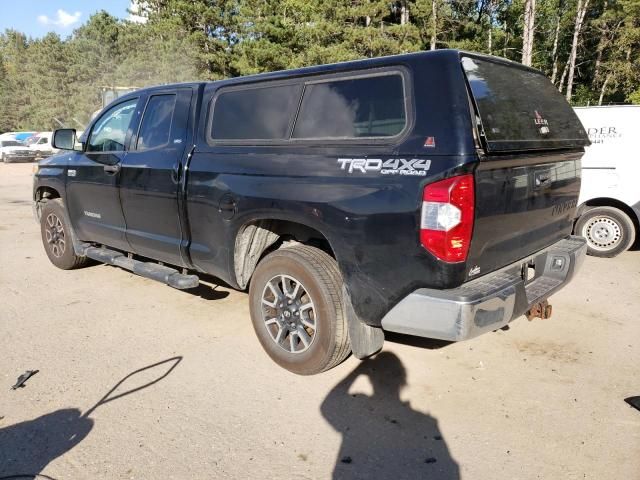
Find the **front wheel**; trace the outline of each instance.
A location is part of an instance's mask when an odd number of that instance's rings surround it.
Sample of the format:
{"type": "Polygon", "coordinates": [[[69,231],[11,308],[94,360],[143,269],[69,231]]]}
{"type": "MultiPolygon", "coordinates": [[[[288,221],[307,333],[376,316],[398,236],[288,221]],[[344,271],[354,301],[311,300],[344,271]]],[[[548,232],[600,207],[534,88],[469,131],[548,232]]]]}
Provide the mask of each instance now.
{"type": "Polygon", "coordinates": [[[342,297],[342,278],[334,259],[321,249],[299,244],[278,249],[265,257],[258,265],[252,277],[249,293],[252,323],[257,336],[266,353],[279,365],[295,374],[308,375],[323,372],[341,363],[351,352],[342,297]]]}
{"type": "Polygon", "coordinates": [[[49,199],[42,208],[40,217],[41,229],[41,235],[46,254],[52,263],[59,268],[67,270],[79,268],[87,264],[89,258],[76,255],[73,246],[71,228],[67,221],[64,206],[60,199],[49,199]]]}
{"type": "Polygon", "coordinates": [[[576,224],[575,233],[582,236],[587,239],[588,254],[593,256],[604,257],[614,257],[626,250],[632,245],[635,239],[635,228],[633,222],[625,212],[613,207],[604,206],[591,208],[584,213],[578,220],[576,224]]]}

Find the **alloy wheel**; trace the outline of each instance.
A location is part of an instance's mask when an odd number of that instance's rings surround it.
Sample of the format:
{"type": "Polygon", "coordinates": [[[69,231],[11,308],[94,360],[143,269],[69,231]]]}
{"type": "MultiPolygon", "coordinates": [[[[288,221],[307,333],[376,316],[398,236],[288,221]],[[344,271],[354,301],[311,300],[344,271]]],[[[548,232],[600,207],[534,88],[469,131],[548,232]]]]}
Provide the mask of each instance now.
{"type": "Polygon", "coordinates": [[[63,225],[60,219],[54,213],[50,213],[46,218],[45,235],[50,251],[55,257],[59,258],[64,254],[66,246],[65,235],[63,225]]]}
{"type": "Polygon", "coordinates": [[[262,295],[262,317],[272,340],[281,348],[290,353],[298,354],[307,350],[314,341],[317,331],[317,322],[315,306],[307,290],[300,281],[289,275],[278,275],[271,278],[265,285],[262,295]]]}

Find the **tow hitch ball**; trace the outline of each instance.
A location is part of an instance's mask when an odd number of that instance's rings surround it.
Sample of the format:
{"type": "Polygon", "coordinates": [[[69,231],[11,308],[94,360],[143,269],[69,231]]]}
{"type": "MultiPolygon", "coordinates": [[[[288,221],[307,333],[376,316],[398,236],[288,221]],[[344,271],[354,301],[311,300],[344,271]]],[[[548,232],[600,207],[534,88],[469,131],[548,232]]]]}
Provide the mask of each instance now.
{"type": "Polygon", "coordinates": [[[552,307],[546,299],[533,305],[525,314],[528,320],[530,321],[536,318],[547,319],[551,317],[552,313],[552,307]]]}

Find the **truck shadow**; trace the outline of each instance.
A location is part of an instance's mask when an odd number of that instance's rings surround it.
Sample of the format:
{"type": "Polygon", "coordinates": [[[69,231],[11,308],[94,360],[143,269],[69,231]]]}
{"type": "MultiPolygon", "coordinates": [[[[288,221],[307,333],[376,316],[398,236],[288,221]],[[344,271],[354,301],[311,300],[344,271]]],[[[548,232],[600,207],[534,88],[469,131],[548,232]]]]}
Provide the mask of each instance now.
{"type": "Polygon", "coordinates": [[[385,341],[421,348],[432,350],[443,348],[448,346],[455,342],[446,341],[408,335],[392,332],[385,332],[385,341]]]}
{"type": "Polygon", "coordinates": [[[364,361],[335,387],[327,396],[321,406],[321,412],[326,419],[343,438],[333,472],[333,479],[361,479],[382,478],[405,479],[426,478],[456,480],[460,478],[458,465],[451,455],[439,429],[437,420],[429,415],[412,409],[410,405],[400,399],[400,391],[406,384],[406,371],[398,357],[391,352],[384,352],[371,359],[364,361]],[[360,375],[368,376],[373,387],[373,395],[350,394],[349,389],[360,375]]]}
{"type": "Polygon", "coordinates": [[[219,300],[228,297],[230,293],[228,290],[232,290],[232,287],[220,279],[211,275],[201,273],[197,273],[200,280],[198,287],[186,290],[183,291],[192,295],[197,296],[206,300],[219,300]],[[227,290],[219,290],[219,288],[223,288],[227,290]]]}
{"type": "Polygon", "coordinates": [[[121,380],[112,388],[93,406],[84,413],[76,408],[61,409],[36,418],[0,429],[0,478],[23,479],[39,478],[42,471],[53,461],[75,447],[85,439],[94,427],[94,420],[89,416],[100,406],[151,386],[168,376],[183,358],[179,356],[167,359],[131,372],[121,380]],[[128,379],[139,373],[149,371],[160,368],[159,376],[152,380],[119,393],[115,393],[128,379]]]}
{"type": "Polygon", "coordinates": [[[215,284],[211,285],[200,283],[196,288],[192,288],[187,290],[182,290],[185,292],[190,294],[201,298],[205,300],[220,300],[229,296],[229,292],[222,290],[218,290],[219,285],[215,284]]]}

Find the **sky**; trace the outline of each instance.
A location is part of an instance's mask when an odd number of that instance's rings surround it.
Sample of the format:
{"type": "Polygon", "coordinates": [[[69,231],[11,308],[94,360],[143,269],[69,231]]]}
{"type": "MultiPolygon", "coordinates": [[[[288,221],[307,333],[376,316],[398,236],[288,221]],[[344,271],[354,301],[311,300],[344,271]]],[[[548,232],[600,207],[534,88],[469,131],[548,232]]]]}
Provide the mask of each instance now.
{"type": "Polygon", "coordinates": [[[51,31],[58,33],[63,38],[72,34],[73,30],[84,24],[92,14],[103,9],[115,16],[121,18],[128,18],[127,8],[131,5],[129,0],[0,0],[0,32],[10,28],[20,31],[31,37],[38,38],[51,31]]]}

